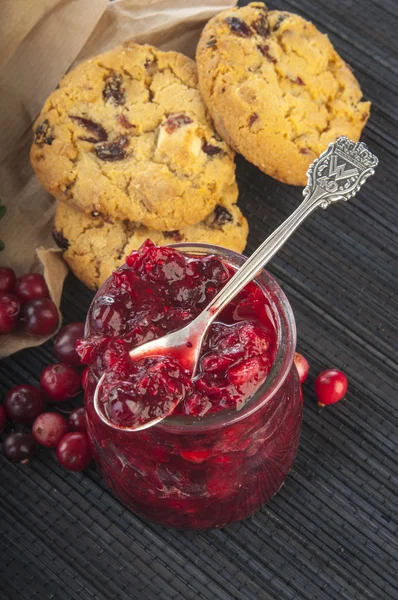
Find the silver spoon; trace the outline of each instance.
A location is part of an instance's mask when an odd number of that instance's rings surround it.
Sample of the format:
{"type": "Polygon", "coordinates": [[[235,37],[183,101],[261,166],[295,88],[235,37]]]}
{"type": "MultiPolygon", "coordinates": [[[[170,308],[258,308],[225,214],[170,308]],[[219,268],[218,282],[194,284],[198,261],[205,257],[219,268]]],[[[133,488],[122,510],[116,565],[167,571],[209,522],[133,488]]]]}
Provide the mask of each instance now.
{"type": "MultiPolygon", "coordinates": [[[[209,304],[192,322],[180,329],[137,347],[130,352],[130,356],[134,361],[151,356],[163,356],[171,353],[180,360],[185,368],[195,374],[201,350],[202,343],[207,331],[215,318],[226,306],[260,271],[278,251],[307,217],[319,207],[325,209],[333,203],[351,198],[356,194],[368,177],[374,174],[378,161],[377,157],[370,152],[364,142],[355,143],[345,137],[339,137],[335,143],[329,144],[328,149],[311,164],[307,172],[308,182],[303,192],[304,200],[296,210],[268,237],[239,269],[209,304]]],[[[101,420],[112,427],[126,431],[138,431],[152,426],[164,419],[174,409],[178,402],[164,414],[147,414],[137,425],[126,427],[113,424],[103,413],[99,406],[100,391],[104,378],[104,374],[98,382],[94,396],[94,407],[101,420]]]]}

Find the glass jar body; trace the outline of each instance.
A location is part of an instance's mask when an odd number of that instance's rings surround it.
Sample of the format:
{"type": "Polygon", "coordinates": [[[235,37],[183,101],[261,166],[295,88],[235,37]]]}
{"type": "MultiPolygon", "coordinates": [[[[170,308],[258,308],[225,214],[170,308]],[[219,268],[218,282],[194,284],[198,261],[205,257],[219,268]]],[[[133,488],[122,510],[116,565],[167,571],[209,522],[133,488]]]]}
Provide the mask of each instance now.
{"type": "Polygon", "coordinates": [[[300,385],[294,364],[284,383],[273,397],[255,412],[237,422],[209,430],[203,427],[199,433],[174,431],[158,426],[134,433],[119,431],[105,425],[94,411],[92,400],[96,383],[93,377],[89,377],[86,392],[86,405],[88,420],[88,430],[97,463],[107,484],[124,505],[139,515],[167,526],[200,529],[219,527],[245,518],[257,510],[275,494],[283,484],[295,457],[298,447],[302,410],[300,385]]]}
{"type": "MultiPolygon", "coordinates": [[[[142,431],[128,432],[104,423],[94,409],[93,398],[97,380],[92,371],[88,378],[85,394],[89,436],[92,444],[95,458],[106,482],[125,506],[141,516],[167,526],[200,529],[219,527],[246,518],[272,497],[282,485],[294,460],[298,446],[302,413],[302,401],[300,384],[293,360],[296,339],[294,318],[289,303],[277,283],[265,270],[255,280],[262,289],[272,310],[278,337],[277,355],[267,379],[239,411],[222,411],[197,419],[173,415],[157,425],[142,431]]],[[[172,247],[191,254],[214,254],[234,267],[240,267],[246,259],[240,255],[221,248],[199,244],[180,244],[172,247]]],[[[90,323],[90,309],[86,324],[86,335],[93,333],[90,323]]],[[[96,297],[107,293],[107,281],[98,292],[96,297]]]]}

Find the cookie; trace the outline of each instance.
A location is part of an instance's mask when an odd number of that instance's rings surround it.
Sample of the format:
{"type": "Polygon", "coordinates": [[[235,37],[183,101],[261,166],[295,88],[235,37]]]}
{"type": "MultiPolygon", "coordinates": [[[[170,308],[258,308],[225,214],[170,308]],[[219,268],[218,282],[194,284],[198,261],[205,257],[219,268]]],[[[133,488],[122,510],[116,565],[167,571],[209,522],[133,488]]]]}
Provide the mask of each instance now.
{"type": "Polygon", "coordinates": [[[119,221],[112,224],[106,223],[100,216],[92,217],[85,215],[71,206],[60,202],[57,207],[53,237],[58,246],[64,250],[64,258],[75,275],[91,289],[96,290],[116,268],[124,262],[125,256],[138,247],[148,238],[158,245],[166,245],[184,242],[198,242],[216,245],[240,252],[245,248],[249,225],[236,204],[238,193],[237,185],[233,184],[226,192],[225,196],[206,219],[198,224],[174,231],[154,231],[127,221],[119,221]]]}
{"type": "Polygon", "coordinates": [[[211,212],[235,179],[234,153],[216,133],[198,88],[196,67],[194,61],[177,52],[162,52],[153,47],[129,43],[84,62],[61,80],[59,87],[48,98],[34,126],[34,140],[31,150],[31,162],[38,178],[44,187],[59,200],[89,214],[100,213],[108,222],[123,219],[138,222],[154,230],[172,230],[198,223],[211,212]]]}
{"type": "Polygon", "coordinates": [[[218,133],[236,150],[270,176],[292,185],[305,185],[308,166],[333,141],[342,134],[357,142],[369,116],[370,102],[361,102],[362,94],[359,84],[350,69],[337,53],[326,35],[319,32],[314,25],[297,15],[278,11],[269,11],[263,3],[252,3],[245,7],[224,11],[210,20],[202,32],[196,55],[200,89],[212,116],[218,133]]]}

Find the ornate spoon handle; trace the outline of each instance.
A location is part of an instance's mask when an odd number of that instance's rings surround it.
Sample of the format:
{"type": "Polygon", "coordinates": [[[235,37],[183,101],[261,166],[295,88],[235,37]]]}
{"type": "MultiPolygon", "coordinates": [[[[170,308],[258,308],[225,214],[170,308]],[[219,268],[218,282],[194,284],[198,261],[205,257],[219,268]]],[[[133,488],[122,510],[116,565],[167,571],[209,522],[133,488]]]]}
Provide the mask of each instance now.
{"type": "Polygon", "coordinates": [[[307,173],[308,183],[303,191],[304,199],[300,205],[259,247],[230,280],[208,306],[202,314],[209,313],[212,319],[229,303],[246,284],[250,282],[277,252],[286,241],[305,219],[315,210],[319,207],[326,209],[330,204],[340,201],[345,201],[354,196],[368,177],[374,174],[378,161],[377,157],[370,152],[363,142],[355,143],[344,137],[340,137],[335,143],[331,143],[326,151],[310,165],[307,173]]]}

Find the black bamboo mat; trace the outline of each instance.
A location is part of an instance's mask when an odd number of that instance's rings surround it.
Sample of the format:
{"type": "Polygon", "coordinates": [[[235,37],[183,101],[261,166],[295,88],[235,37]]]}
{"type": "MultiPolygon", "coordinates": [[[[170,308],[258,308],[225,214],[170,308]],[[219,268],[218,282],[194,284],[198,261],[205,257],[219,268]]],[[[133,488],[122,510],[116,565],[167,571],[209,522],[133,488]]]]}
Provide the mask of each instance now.
{"type": "MultiPolygon", "coordinates": [[[[299,348],[311,361],[311,373],[304,388],[305,406],[300,450],[293,469],[280,493],[252,518],[219,531],[200,533],[171,531],[141,520],[121,507],[108,490],[93,467],[83,474],[70,474],[59,467],[52,452],[43,451],[26,467],[15,467],[0,457],[0,600],[116,600],[230,600],[332,600],[398,599],[398,437],[397,384],[398,282],[397,241],[398,125],[397,102],[398,80],[398,2],[394,0],[280,0],[268,6],[300,13],[329,34],[337,49],[353,67],[366,97],[373,101],[372,115],[363,139],[381,159],[376,175],[365,185],[358,198],[315,215],[302,227],[272,262],[269,270],[278,279],[293,305],[298,325],[299,348]],[[350,384],[345,402],[320,411],[315,403],[313,383],[316,373],[333,365],[346,371],[350,384]]],[[[300,203],[300,190],[276,183],[240,158],[237,163],[241,204],[251,223],[248,254],[300,203]]],[[[24,381],[37,384],[39,371],[54,358],[51,342],[40,348],[21,353],[1,363],[1,391],[24,381]]],[[[62,309],[66,322],[83,319],[92,295],[70,274],[66,283],[62,309]]]]}

